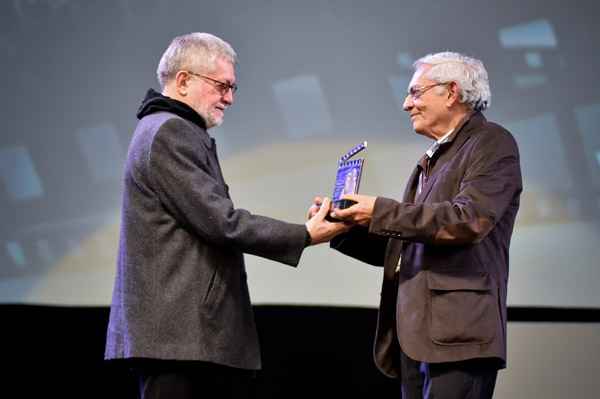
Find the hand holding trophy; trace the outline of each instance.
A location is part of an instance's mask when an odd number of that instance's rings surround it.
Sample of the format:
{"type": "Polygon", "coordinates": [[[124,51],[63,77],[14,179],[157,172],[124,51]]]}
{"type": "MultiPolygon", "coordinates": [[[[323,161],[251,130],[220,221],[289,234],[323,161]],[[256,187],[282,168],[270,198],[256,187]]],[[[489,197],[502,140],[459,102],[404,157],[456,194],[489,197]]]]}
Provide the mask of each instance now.
{"type": "MultiPolygon", "coordinates": [[[[327,216],[328,221],[343,222],[365,226],[368,226],[370,222],[376,197],[362,195],[358,195],[358,191],[365,162],[365,159],[360,159],[350,160],[354,155],[366,149],[367,143],[366,141],[354,147],[341,157],[338,163],[338,167],[331,204],[331,211],[327,216]]],[[[329,203],[324,204],[322,197],[314,197],[313,204],[308,211],[308,218],[314,216],[320,209],[322,205],[328,206],[329,203]]]]}

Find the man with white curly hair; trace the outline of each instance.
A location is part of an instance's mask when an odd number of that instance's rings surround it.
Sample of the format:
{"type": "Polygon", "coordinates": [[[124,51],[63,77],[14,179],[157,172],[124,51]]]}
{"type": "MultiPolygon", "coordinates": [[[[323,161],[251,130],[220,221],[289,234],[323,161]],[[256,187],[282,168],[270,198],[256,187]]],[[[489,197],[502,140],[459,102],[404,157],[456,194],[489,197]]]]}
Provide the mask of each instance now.
{"type": "MultiPolygon", "coordinates": [[[[507,291],[509,246],[522,188],[519,155],[515,140],[505,128],[486,120],[482,113],[490,104],[490,92],[487,73],[481,61],[454,52],[443,52],[423,57],[414,63],[415,72],[409,84],[404,109],[410,116],[414,131],[435,141],[416,165],[410,177],[402,200],[362,195],[348,195],[344,197],[357,203],[346,209],[333,209],[331,217],[358,224],[350,231],[333,239],[330,246],[346,254],[371,264],[385,267],[374,352],[375,362],[382,372],[401,381],[403,398],[492,398],[497,372],[506,365],[507,291]]],[[[310,214],[314,214],[318,206],[314,206],[310,214]]]]}

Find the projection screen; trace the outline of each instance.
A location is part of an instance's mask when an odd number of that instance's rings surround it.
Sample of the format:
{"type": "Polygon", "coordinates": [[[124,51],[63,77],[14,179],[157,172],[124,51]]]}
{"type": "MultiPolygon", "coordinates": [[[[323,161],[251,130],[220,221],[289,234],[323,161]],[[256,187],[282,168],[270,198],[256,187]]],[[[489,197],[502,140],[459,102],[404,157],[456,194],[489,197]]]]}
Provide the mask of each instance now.
{"type": "MultiPolygon", "coordinates": [[[[0,3],[0,46],[3,56],[4,95],[0,98],[5,122],[0,144],[0,201],[3,222],[0,228],[0,302],[75,305],[109,305],[115,269],[124,158],[135,123],[135,112],[147,88],[159,88],[154,75],[160,56],[173,36],[198,30],[214,33],[231,43],[239,54],[238,77],[239,93],[222,126],[212,131],[235,205],[255,213],[302,223],[314,195],[331,195],[338,157],[364,139],[369,142],[361,193],[399,199],[412,168],[430,142],[414,133],[402,107],[414,60],[429,53],[446,50],[459,51],[483,60],[491,77],[492,101],[486,116],[510,129],[520,146],[525,190],[511,246],[509,306],[600,307],[596,286],[600,281],[600,92],[596,74],[600,67],[600,32],[596,19],[600,9],[596,1],[580,1],[576,7],[557,0],[418,2],[396,1],[212,1],[109,0],[101,2],[59,0],[13,1],[0,3]]],[[[251,297],[256,304],[301,304],[377,307],[382,270],[345,257],[323,245],[306,250],[297,269],[247,255],[251,297]]]]}

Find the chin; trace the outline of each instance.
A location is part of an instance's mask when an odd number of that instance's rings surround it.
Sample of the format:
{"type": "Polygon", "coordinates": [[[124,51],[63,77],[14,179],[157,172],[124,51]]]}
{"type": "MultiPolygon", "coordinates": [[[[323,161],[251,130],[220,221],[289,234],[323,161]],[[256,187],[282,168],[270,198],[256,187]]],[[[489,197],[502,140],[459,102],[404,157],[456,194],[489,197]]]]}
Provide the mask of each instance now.
{"type": "Polygon", "coordinates": [[[207,124],[207,128],[211,128],[218,127],[223,123],[223,118],[218,118],[211,116],[206,120],[207,124]]]}
{"type": "Polygon", "coordinates": [[[412,123],[413,129],[417,134],[423,134],[423,129],[421,125],[420,127],[420,124],[416,122],[412,123]]]}
{"type": "Polygon", "coordinates": [[[435,139],[435,138],[431,136],[431,135],[427,133],[427,131],[421,128],[414,127],[414,129],[415,133],[425,137],[435,139]]]}

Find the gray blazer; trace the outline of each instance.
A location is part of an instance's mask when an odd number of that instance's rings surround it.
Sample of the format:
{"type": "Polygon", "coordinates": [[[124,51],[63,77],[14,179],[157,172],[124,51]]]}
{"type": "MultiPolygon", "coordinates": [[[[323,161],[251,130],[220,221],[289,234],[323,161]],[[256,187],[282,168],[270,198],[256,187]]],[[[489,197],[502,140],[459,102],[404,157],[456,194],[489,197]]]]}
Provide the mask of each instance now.
{"type": "Polygon", "coordinates": [[[509,260],[509,245],[518,208],[522,186],[518,148],[512,135],[500,126],[487,121],[482,114],[476,113],[462,123],[446,144],[441,144],[432,161],[429,177],[420,194],[416,192],[421,167],[417,166],[409,179],[402,202],[380,197],[376,201],[369,230],[357,229],[334,239],[331,245],[340,251],[369,263],[384,267],[384,272],[374,353],[376,364],[386,375],[400,376],[400,348],[412,359],[431,363],[459,361],[474,358],[491,358],[496,360],[499,367],[503,367],[506,359],[507,287],[509,260]]]}
{"type": "Polygon", "coordinates": [[[248,290],[243,253],[248,253],[297,266],[305,244],[306,230],[304,225],[287,223],[261,216],[234,207],[220,169],[214,141],[201,126],[170,112],[156,112],[143,117],[139,122],[130,145],[125,171],[123,202],[117,271],[109,322],[105,355],[105,359],[141,358],[206,361],[246,369],[259,369],[261,365],[258,339],[248,290]]]}

